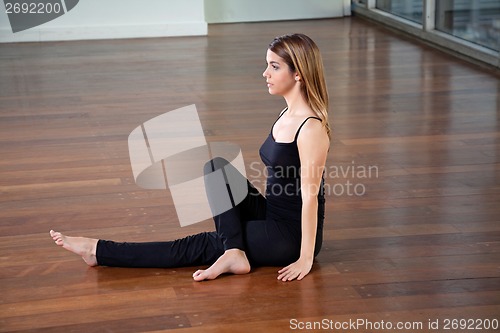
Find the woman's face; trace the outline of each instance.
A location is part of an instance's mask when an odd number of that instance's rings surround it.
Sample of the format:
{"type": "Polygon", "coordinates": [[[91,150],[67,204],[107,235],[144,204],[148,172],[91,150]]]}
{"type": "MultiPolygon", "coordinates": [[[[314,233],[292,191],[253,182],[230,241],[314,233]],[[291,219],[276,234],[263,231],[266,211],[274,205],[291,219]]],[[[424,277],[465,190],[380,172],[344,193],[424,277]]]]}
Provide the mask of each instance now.
{"type": "Polygon", "coordinates": [[[266,79],[268,90],[271,95],[286,95],[294,86],[296,84],[295,73],[291,72],[289,67],[284,61],[284,60],[275,53],[268,49],[267,51],[266,58],[267,67],[263,73],[263,77],[266,79]]]}

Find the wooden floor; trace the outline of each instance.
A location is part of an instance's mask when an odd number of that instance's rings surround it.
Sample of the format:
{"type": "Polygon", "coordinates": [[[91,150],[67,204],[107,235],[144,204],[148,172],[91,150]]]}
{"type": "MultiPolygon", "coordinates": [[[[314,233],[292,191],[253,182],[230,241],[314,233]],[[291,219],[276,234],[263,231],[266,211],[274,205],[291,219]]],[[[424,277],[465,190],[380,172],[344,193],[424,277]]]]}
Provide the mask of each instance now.
{"type": "Polygon", "coordinates": [[[452,326],[452,319],[481,320],[484,333],[490,320],[500,320],[500,77],[356,18],[330,20],[209,26],[209,37],[10,44],[0,45],[0,332],[276,332],[309,331],[315,321],[336,332],[469,332],[452,326]],[[190,277],[195,268],[159,269],[88,268],[80,258],[54,245],[47,232],[52,228],[74,235],[132,241],[167,240],[213,228],[211,221],[180,228],[169,191],[143,190],[133,183],[127,144],[128,133],[148,119],[185,105],[196,104],[209,141],[228,141],[241,145],[250,178],[259,183],[258,157],[257,152],[285,101],[269,95],[262,75],[267,45],[275,35],[298,31],[311,35],[323,52],[332,106],[333,142],[327,165],[327,214],[324,246],[310,275],[301,282],[284,283],[276,281],[276,268],[257,268],[246,276],[226,276],[210,282],[194,283],[190,277]],[[415,325],[412,329],[396,329],[398,322],[415,325]],[[361,325],[333,330],[350,321],[361,325]]]}

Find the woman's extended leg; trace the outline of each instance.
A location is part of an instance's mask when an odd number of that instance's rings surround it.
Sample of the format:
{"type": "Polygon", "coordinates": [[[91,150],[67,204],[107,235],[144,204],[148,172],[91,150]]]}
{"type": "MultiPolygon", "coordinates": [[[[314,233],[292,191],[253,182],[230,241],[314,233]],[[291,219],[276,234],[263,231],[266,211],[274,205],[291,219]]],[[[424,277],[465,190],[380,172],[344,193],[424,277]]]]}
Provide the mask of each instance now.
{"type": "Polygon", "coordinates": [[[130,242],[118,242],[81,237],[70,237],[51,230],[50,234],[56,243],[66,249],[81,256],[89,266],[94,266],[98,265],[105,266],[119,267],[154,268],[170,268],[213,264],[224,252],[222,243],[215,232],[206,232],[190,236],[173,241],[157,242],[142,242],[138,243],[130,242]]]}

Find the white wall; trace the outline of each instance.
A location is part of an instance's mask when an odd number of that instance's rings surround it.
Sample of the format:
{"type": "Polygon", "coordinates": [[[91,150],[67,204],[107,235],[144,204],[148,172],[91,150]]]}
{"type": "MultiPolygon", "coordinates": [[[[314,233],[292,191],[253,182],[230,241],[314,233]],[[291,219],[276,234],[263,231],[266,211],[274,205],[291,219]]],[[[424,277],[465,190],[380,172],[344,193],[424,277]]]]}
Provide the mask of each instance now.
{"type": "Polygon", "coordinates": [[[351,14],[350,8],[351,0],[205,0],[205,18],[208,23],[256,22],[259,21],[271,21],[286,20],[307,19],[326,18],[348,16],[351,14]]]}
{"type": "Polygon", "coordinates": [[[207,35],[207,25],[204,15],[204,0],[142,0],[138,1],[130,0],[81,0],[74,8],[62,16],[36,27],[13,34],[2,0],[0,7],[0,42],[37,41],[88,39],[101,39],[126,38],[176,36],[195,35],[207,35]]]}
{"type": "Polygon", "coordinates": [[[129,38],[178,36],[207,35],[207,23],[249,22],[306,19],[338,17],[350,15],[350,0],[142,0],[138,1],[130,0],[81,0],[74,8],[58,18],[33,28],[13,33],[5,10],[3,1],[0,1],[0,42],[31,42],[65,40],[129,38]]]}

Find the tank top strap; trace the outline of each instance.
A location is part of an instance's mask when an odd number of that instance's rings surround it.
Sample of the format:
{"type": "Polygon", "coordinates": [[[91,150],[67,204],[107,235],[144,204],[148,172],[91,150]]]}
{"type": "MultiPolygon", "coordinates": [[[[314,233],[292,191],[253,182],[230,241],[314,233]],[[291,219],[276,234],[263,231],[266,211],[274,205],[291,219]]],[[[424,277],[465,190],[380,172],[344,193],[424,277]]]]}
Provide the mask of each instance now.
{"type": "Polygon", "coordinates": [[[295,143],[297,140],[301,129],[308,120],[312,118],[312,119],[316,119],[320,121],[321,121],[321,119],[317,117],[311,116],[309,117],[307,117],[302,123],[299,127],[296,133],[294,140],[295,143]]]}

